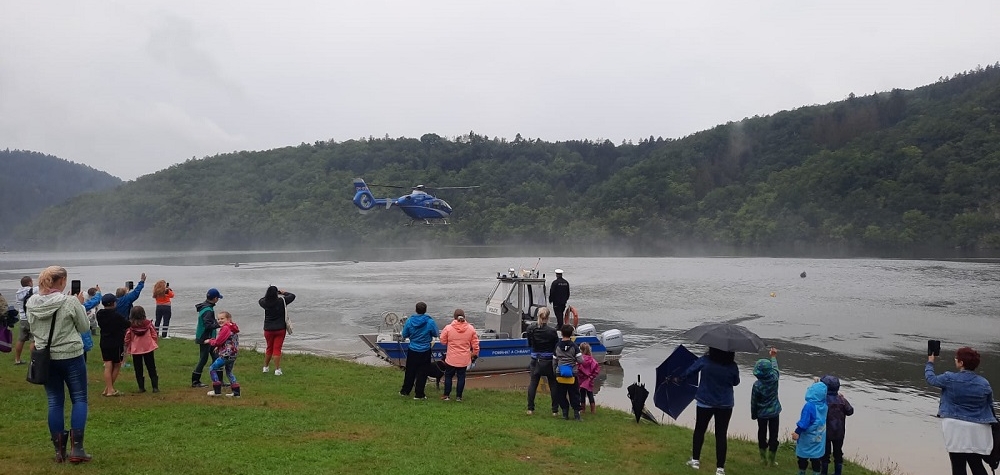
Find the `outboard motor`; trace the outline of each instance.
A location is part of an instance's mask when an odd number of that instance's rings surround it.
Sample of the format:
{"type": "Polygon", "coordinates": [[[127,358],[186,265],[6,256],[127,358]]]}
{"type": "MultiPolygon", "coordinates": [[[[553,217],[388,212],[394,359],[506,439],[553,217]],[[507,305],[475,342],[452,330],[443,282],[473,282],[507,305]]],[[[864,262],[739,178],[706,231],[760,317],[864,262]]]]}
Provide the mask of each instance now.
{"type": "MultiPolygon", "coordinates": [[[[621,354],[624,348],[625,344],[622,332],[616,329],[612,329],[604,332],[598,336],[599,339],[605,347],[607,351],[607,354],[621,354]]],[[[581,328],[585,326],[582,324],[581,328]]]]}
{"type": "Polygon", "coordinates": [[[575,332],[577,336],[597,336],[596,328],[591,324],[583,324],[578,327],[575,332]]]}

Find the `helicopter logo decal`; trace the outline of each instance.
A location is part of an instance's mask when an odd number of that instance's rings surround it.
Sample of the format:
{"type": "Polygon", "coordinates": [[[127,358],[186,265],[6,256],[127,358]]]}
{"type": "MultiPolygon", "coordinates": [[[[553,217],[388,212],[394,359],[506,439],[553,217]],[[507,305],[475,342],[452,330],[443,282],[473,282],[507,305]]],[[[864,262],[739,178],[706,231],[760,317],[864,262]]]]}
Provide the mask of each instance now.
{"type": "MultiPolygon", "coordinates": [[[[425,190],[450,190],[478,188],[478,186],[444,187],[433,188],[422,185],[413,186],[410,193],[396,198],[375,198],[368,185],[360,178],[356,178],[354,182],[355,194],[353,200],[354,204],[363,214],[377,207],[387,209],[397,207],[410,218],[409,224],[420,222],[427,225],[440,224],[448,225],[448,218],[454,210],[446,201],[430,194],[425,190]]],[[[390,185],[378,185],[372,184],[373,187],[397,188],[404,189],[408,187],[390,185]]]]}

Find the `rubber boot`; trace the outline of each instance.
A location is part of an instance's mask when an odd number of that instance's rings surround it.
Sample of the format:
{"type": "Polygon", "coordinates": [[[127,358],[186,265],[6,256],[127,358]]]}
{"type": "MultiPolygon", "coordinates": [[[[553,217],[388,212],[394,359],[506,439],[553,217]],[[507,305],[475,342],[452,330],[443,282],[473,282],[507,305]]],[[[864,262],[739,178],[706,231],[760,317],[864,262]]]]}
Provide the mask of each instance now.
{"type": "Polygon", "coordinates": [[[215,372],[217,377],[216,379],[221,382],[224,381],[225,381],[223,369],[222,371],[221,369],[215,372]]]}
{"type": "Polygon", "coordinates": [[[768,454],[768,464],[771,466],[776,466],[778,465],[776,461],[776,455],[777,451],[773,451],[769,451],[768,454]]]}
{"type": "Polygon", "coordinates": [[[843,466],[842,462],[838,464],[834,464],[834,475],[842,475],[843,466]]]}
{"type": "Polygon", "coordinates": [[[51,434],[51,440],[53,444],[55,452],[53,459],[55,463],[64,463],[67,459],[66,449],[69,436],[69,432],[57,432],[51,434]]]}
{"type": "Polygon", "coordinates": [[[574,411],[574,420],[578,421],[582,421],[581,415],[580,411],[574,411]]]}
{"type": "Polygon", "coordinates": [[[70,433],[71,435],[72,449],[69,455],[69,461],[74,464],[91,461],[91,455],[85,452],[83,447],[84,435],[84,429],[72,429],[70,433]]]}
{"type": "Polygon", "coordinates": [[[159,392],[158,383],[158,376],[151,376],[150,379],[151,384],[153,393],[157,393],[159,392]]]}
{"type": "Polygon", "coordinates": [[[213,387],[212,391],[208,392],[209,397],[210,396],[218,396],[222,395],[222,385],[221,381],[217,382],[213,382],[212,389],[213,387]]]}
{"type": "Polygon", "coordinates": [[[201,373],[198,373],[192,372],[191,379],[191,387],[205,387],[205,385],[200,381],[201,375],[201,373]]]}
{"type": "Polygon", "coordinates": [[[239,384],[237,383],[236,383],[231,386],[232,391],[231,395],[234,397],[241,397],[241,389],[239,384]]]}
{"type": "Polygon", "coordinates": [[[144,393],[146,392],[145,385],[145,379],[146,378],[137,376],[136,378],[138,386],[138,392],[140,393],[144,393]]]}
{"type": "Polygon", "coordinates": [[[590,403],[590,412],[591,414],[595,414],[596,408],[596,404],[594,403],[590,403]]]}
{"type": "Polygon", "coordinates": [[[760,458],[761,462],[764,466],[768,464],[767,456],[767,452],[766,448],[761,448],[763,449],[759,449],[760,458]]]}

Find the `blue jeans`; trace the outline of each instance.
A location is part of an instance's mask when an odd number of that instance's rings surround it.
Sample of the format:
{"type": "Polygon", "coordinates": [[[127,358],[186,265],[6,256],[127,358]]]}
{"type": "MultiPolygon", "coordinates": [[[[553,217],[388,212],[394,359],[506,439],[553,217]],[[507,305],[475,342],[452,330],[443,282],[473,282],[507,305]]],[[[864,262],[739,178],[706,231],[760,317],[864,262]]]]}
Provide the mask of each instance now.
{"type": "Polygon", "coordinates": [[[453,367],[448,364],[445,371],[444,396],[449,396],[452,388],[452,377],[457,375],[457,382],[456,397],[461,398],[463,394],[466,378],[467,367],[453,367]]]}
{"type": "Polygon", "coordinates": [[[72,404],[71,417],[71,429],[85,429],[88,412],[87,386],[87,369],[83,355],[77,357],[63,360],[51,360],[50,365],[48,379],[44,385],[48,401],[48,424],[50,433],[61,433],[65,431],[64,411],[65,399],[65,388],[68,387],[72,404]]]}
{"type": "Polygon", "coordinates": [[[231,385],[237,385],[237,380],[233,372],[233,370],[236,359],[235,357],[222,357],[220,356],[214,361],[210,367],[210,372],[213,383],[221,383],[221,374],[220,369],[224,368],[231,385]]]}

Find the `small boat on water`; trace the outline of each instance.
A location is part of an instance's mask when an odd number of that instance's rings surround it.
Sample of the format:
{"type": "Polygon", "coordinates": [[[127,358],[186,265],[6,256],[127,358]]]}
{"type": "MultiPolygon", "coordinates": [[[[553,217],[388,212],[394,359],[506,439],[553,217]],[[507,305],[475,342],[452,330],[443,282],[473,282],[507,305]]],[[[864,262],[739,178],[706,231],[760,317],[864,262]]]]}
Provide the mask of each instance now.
{"type": "MultiPolygon", "coordinates": [[[[504,273],[497,273],[495,286],[486,301],[486,320],[481,324],[478,318],[475,323],[480,345],[479,357],[469,372],[498,372],[525,369],[529,367],[531,351],[524,333],[530,323],[536,321],[539,310],[548,306],[546,280],[537,270],[523,270],[516,272],[513,268],[504,273]]],[[[408,341],[401,334],[405,319],[392,312],[385,312],[376,333],[358,335],[380,358],[400,367],[405,366],[408,341]]],[[[577,344],[585,342],[590,344],[594,358],[600,363],[611,360],[624,349],[623,334],[615,328],[598,334],[593,324],[582,324],[576,330],[574,339],[577,344]]],[[[436,340],[432,348],[432,357],[434,361],[442,359],[447,348],[436,340]]],[[[552,317],[549,322],[554,325],[556,320],[552,317]]]]}

